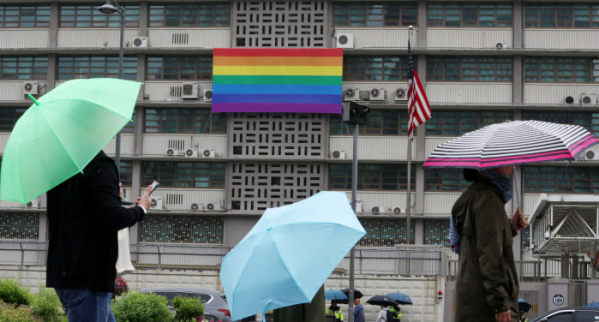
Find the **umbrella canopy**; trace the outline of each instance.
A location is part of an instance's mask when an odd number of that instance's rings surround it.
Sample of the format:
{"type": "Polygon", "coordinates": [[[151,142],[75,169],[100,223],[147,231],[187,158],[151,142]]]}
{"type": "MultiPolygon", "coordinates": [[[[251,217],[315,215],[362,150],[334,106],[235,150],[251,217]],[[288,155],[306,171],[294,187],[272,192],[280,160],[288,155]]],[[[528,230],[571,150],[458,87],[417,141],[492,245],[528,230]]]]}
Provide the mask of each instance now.
{"type": "Polygon", "coordinates": [[[597,139],[583,127],[575,125],[558,124],[538,121],[511,121],[503,123],[494,124],[466,134],[460,137],[442,144],[436,148],[424,164],[422,168],[444,168],[448,167],[477,169],[498,167],[535,162],[565,160],[575,160],[576,156],[588,148],[599,143],[597,139]]]}
{"type": "Polygon", "coordinates": [[[595,307],[599,308],[599,302],[591,302],[593,303],[589,303],[584,306],[586,307],[595,307]]]}
{"type": "Polygon", "coordinates": [[[87,79],[68,81],[42,97],[31,106],[17,122],[6,145],[4,152],[1,171],[0,194],[2,200],[16,201],[25,204],[58,185],[82,170],[115,135],[130,121],[138,95],[142,83],[115,79],[87,79]]]}
{"type": "Polygon", "coordinates": [[[220,276],[231,311],[232,321],[267,311],[302,303],[309,303],[329,276],[356,243],[366,234],[350,206],[346,195],[341,192],[320,192],[312,197],[294,204],[272,209],[268,209],[252,229],[236,247],[223,258],[220,276]]]}
{"type": "Polygon", "coordinates": [[[325,293],[325,299],[328,300],[347,300],[348,298],[344,293],[338,290],[334,290],[330,289],[332,290],[326,290],[325,293]]]}
{"type": "MultiPolygon", "coordinates": [[[[347,289],[342,289],[341,292],[342,292],[346,295],[347,299],[338,301],[338,303],[343,304],[349,304],[349,288],[345,288],[347,289]]],[[[363,297],[363,293],[360,291],[356,289],[354,289],[354,299],[357,298],[361,298],[363,297]]]]}
{"type": "Polygon", "coordinates": [[[400,303],[397,302],[393,299],[389,297],[381,295],[377,295],[372,297],[365,303],[367,303],[372,305],[383,306],[396,306],[400,303]]]}
{"type": "Polygon", "coordinates": [[[521,313],[525,313],[529,311],[532,306],[532,305],[527,302],[527,301],[522,298],[519,298],[518,303],[519,310],[521,313]]]}
{"type": "Polygon", "coordinates": [[[395,293],[390,293],[386,295],[386,296],[391,298],[397,302],[398,304],[407,305],[411,305],[413,304],[411,298],[407,295],[402,293],[394,292],[395,293]]]}

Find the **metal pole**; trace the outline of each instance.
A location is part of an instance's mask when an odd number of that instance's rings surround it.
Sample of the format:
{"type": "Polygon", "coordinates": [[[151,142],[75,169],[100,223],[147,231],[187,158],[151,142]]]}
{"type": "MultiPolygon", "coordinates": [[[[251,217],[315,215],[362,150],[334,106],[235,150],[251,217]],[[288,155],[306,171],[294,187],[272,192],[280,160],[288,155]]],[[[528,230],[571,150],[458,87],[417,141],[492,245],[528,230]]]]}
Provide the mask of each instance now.
{"type": "MultiPolygon", "coordinates": [[[[409,137],[407,143],[408,147],[407,152],[407,187],[406,210],[406,244],[409,245],[411,244],[411,236],[410,232],[411,228],[411,217],[410,219],[411,213],[411,168],[412,146],[412,141],[409,137]]],[[[412,29],[411,25],[408,34],[408,39],[410,42],[410,33],[412,29]]],[[[408,112],[409,114],[409,109],[408,112]]]]}
{"type": "MultiPolygon", "coordinates": [[[[119,57],[119,61],[118,78],[123,80],[123,71],[124,49],[124,37],[125,15],[125,9],[119,6],[119,14],[121,15],[120,30],[120,40],[119,57]]],[[[121,131],[119,131],[116,136],[115,141],[115,163],[117,168],[117,172],[120,179],[120,162],[121,140],[121,131]]]]}
{"type": "MultiPolygon", "coordinates": [[[[353,152],[352,175],[352,207],[356,215],[357,196],[358,166],[358,137],[359,125],[355,124],[353,136],[353,152]]],[[[348,304],[348,310],[349,322],[353,322],[354,320],[353,312],[354,304],[354,283],[355,275],[354,277],[355,261],[355,247],[352,247],[350,254],[350,272],[348,304]]]]}

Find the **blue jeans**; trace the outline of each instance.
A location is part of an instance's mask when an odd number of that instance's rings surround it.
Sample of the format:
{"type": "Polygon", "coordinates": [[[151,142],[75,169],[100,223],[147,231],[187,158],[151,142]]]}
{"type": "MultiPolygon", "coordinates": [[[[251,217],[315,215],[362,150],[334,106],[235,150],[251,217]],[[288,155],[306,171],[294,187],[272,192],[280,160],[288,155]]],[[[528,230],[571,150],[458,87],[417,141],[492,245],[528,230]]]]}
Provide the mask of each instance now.
{"type": "Polygon", "coordinates": [[[55,289],[58,296],[66,311],[69,322],[116,322],[115,318],[112,312],[110,305],[112,293],[108,292],[98,292],[86,290],[60,289],[55,289]]]}

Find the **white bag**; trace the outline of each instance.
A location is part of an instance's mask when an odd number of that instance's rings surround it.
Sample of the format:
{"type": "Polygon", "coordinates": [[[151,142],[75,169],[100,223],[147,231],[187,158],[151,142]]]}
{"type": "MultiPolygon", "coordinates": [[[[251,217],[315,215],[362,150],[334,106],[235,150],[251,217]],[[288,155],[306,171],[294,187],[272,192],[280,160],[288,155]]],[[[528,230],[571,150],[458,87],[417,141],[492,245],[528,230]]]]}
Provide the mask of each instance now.
{"type": "Polygon", "coordinates": [[[131,262],[130,252],[129,247],[129,228],[124,228],[118,232],[118,257],[116,265],[117,272],[117,276],[122,276],[126,274],[133,273],[135,269],[131,262]]]}

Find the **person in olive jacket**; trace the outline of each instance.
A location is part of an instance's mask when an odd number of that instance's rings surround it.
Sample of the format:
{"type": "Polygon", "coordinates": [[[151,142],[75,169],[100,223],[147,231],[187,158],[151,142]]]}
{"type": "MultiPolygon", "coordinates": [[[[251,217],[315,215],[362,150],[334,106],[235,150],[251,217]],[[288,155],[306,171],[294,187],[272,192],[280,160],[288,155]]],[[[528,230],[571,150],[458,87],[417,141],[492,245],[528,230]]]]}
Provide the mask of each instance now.
{"type": "Polygon", "coordinates": [[[464,169],[464,178],[472,183],[456,202],[452,210],[450,230],[450,244],[453,250],[459,254],[459,267],[456,286],[456,311],[455,321],[506,322],[517,322],[520,317],[518,306],[519,286],[512,248],[513,238],[519,230],[526,228],[527,222],[523,215],[517,210],[511,221],[507,217],[505,205],[512,197],[511,190],[512,186],[511,177],[514,167],[508,166],[481,171],[464,169]]]}

